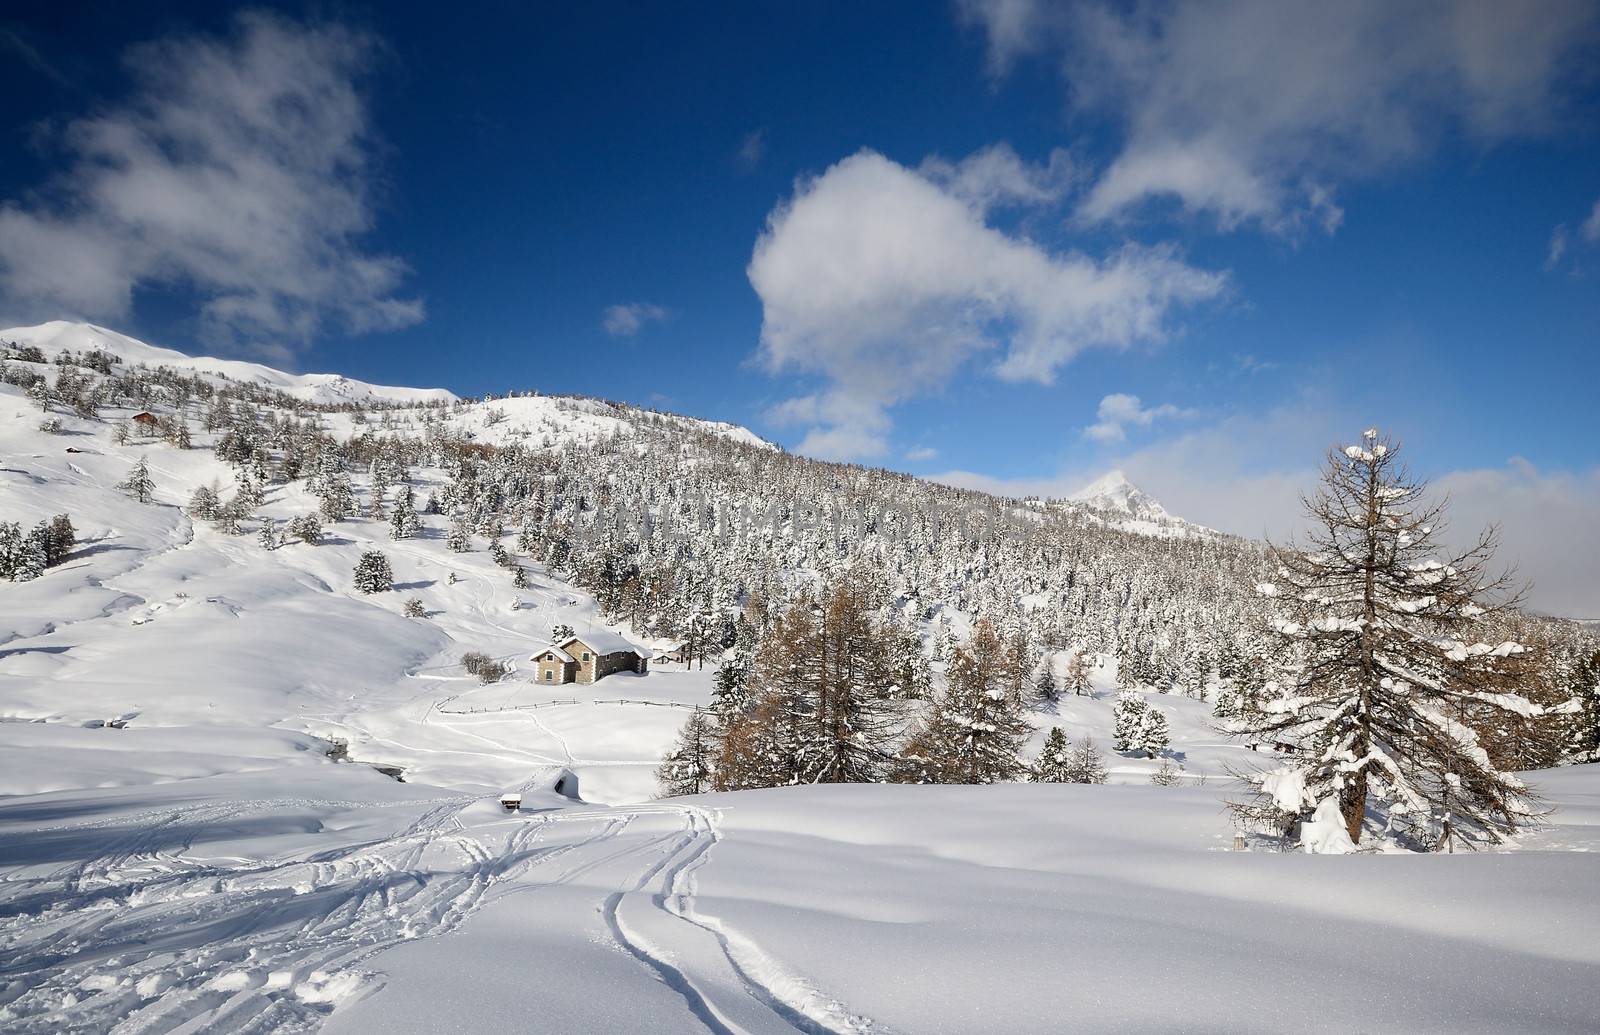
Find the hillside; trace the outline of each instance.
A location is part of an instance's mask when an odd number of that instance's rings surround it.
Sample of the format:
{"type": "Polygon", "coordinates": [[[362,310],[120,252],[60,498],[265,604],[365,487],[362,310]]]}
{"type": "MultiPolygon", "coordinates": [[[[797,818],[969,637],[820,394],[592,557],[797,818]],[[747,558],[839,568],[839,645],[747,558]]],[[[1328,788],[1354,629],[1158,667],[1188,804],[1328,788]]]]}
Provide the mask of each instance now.
{"type": "Polygon", "coordinates": [[[1584,766],[1538,776],[1559,813],[1513,851],[1459,860],[1442,906],[1412,908],[1442,878],[1412,858],[1313,859],[1265,851],[1236,854],[1219,804],[1231,769],[1257,757],[1213,728],[1218,658],[1253,646],[1260,547],[1220,534],[1168,534],[1174,520],[1131,486],[1041,508],[875,470],[796,458],[740,428],[591,399],[525,395],[483,401],[183,356],[81,324],[0,331],[47,360],[7,358],[0,381],[0,518],[26,530],[60,512],[71,516],[77,544],[35,578],[0,583],[0,1023],[8,1031],[582,1030],[751,1031],[1040,1030],[1066,1017],[1096,1029],[1154,1023],[1180,1009],[1196,1029],[1277,1030],[1239,1004],[1288,998],[1305,1030],[1431,1026],[1442,1016],[1579,1031],[1599,1008],[1590,854],[1600,846],[1600,786],[1584,766]],[[887,620],[914,635],[935,686],[944,684],[949,645],[986,618],[1022,636],[1039,670],[1089,660],[1089,688],[1028,712],[1030,759],[1052,725],[1106,748],[1110,786],[780,788],[656,801],[655,768],[692,709],[712,703],[714,674],[743,608],[832,578],[871,586],[887,620]],[[692,644],[696,659],[582,685],[537,685],[528,659],[565,627],[616,632],[646,650],[692,644]],[[1109,751],[1118,676],[1169,717],[1172,743],[1158,758],[1109,751]],[[1351,973],[1407,967],[1410,996],[1352,1004],[1336,990],[1351,973]],[[387,556],[393,590],[362,594],[352,573],[369,550],[387,556]],[[287,526],[346,496],[343,515],[306,543],[287,526]],[[462,666],[469,651],[503,662],[505,678],[483,684],[462,666]],[[416,531],[398,540],[389,531],[404,490],[416,498],[416,531]],[[119,488],[142,457],[154,484],[148,503],[119,488]],[[197,492],[217,486],[216,517],[193,514],[197,492]],[[1183,768],[1179,787],[1149,784],[1162,762],[1183,768]],[[503,813],[494,799],[509,789],[525,794],[521,812],[503,813]],[[1471,979],[1491,968],[1507,976],[1509,993],[1471,979]],[[1155,973],[1164,976],[1156,995],[1129,996],[1155,973]],[[1367,946],[1359,961],[1336,950],[1340,940],[1367,946]],[[1081,958],[1059,959],[1064,930],[1081,958]]]}

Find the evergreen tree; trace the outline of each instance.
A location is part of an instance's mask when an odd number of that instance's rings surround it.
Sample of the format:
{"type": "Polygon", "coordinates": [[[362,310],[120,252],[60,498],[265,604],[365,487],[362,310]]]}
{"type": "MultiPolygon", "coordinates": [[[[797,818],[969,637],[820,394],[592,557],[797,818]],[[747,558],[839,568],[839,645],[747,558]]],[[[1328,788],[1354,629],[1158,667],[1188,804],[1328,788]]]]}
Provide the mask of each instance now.
{"type": "Polygon", "coordinates": [[[153,502],[155,486],[148,469],[146,458],[141,456],[130,471],[126,479],[117,486],[138,502],[148,504],[153,502]]]}
{"type": "Polygon", "coordinates": [[[715,772],[714,764],[718,749],[713,725],[704,708],[695,707],[680,732],[676,745],[666,753],[656,771],[656,776],[662,797],[672,797],[702,793],[711,789],[715,772]]]}
{"type": "Polygon", "coordinates": [[[196,488],[190,499],[187,509],[189,514],[193,517],[206,520],[214,518],[220,505],[218,494],[213,486],[202,485],[196,488]]]}
{"type": "Polygon", "coordinates": [[[1055,708],[1060,702],[1060,692],[1055,680],[1051,662],[1048,658],[1040,668],[1033,685],[1033,698],[1038,706],[1043,707],[1055,708]]]}
{"type": "Polygon", "coordinates": [[[530,585],[526,569],[519,565],[514,568],[513,586],[518,589],[527,589],[530,585]]]}
{"type": "Polygon", "coordinates": [[[1014,781],[1026,770],[1018,754],[1031,731],[1023,715],[1023,704],[1009,688],[1007,649],[987,620],[979,620],[967,644],[955,648],[947,675],[947,690],[906,745],[900,777],[905,782],[975,784],[1014,781]]]}
{"type": "Polygon", "coordinates": [[[446,538],[446,546],[450,551],[460,553],[470,551],[470,534],[465,514],[458,514],[453,521],[446,538]]]}
{"type": "Polygon", "coordinates": [[[402,485],[397,495],[390,521],[389,535],[392,540],[402,540],[414,537],[420,529],[420,520],[416,512],[412,488],[408,485],[402,485]]]}
{"type": "Polygon", "coordinates": [[[385,555],[378,551],[367,551],[362,554],[354,571],[354,585],[357,590],[366,594],[390,591],[393,587],[393,578],[389,563],[385,555]]]}
{"type": "Polygon", "coordinates": [[[322,524],[316,514],[309,513],[290,521],[289,531],[295,538],[308,545],[316,545],[321,539],[323,532],[322,524]]]}
{"type": "Polygon", "coordinates": [[[17,581],[30,581],[43,575],[49,566],[49,540],[47,527],[42,522],[31,530],[22,541],[18,572],[12,577],[17,581]]]}
{"type": "Polygon", "coordinates": [[[356,511],[356,498],[348,477],[340,472],[323,477],[321,485],[319,512],[324,520],[330,523],[337,523],[351,517],[356,511]]]}
{"type": "Polygon", "coordinates": [[[258,544],[262,549],[270,551],[275,549],[280,545],[275,522],[272,518],[268,517],[263,519],[257,538],[258,544]]]}
{"type": "Polygon", "coordinates": [[[9,580],[16,580],[23,568],[25,543],[25,539],[17,522],[0,521],[0,577],[9,580]]]}
{"type": "Polygon", "coordinates": [[[1491,529],[1463,552],[1440,559],[1444,507],[1425,502],[1426,485],[1412,480],[1399,464],[1399,447],[1373,430],[1358,444],[1329,452],[1318,492],[1306,501],[1313,529],[1306,547],[1275,549],[1276,577],[1259,590],[1278,606],[1271,629],[1292,647],[1278,698],[1250,717],[1242,731],[1258,739],[1292,744],[1298,749],[1281,768],[1252,776],[1262,798],[1238,807],[1247,813],[1271,810],[1343,829],[1348,845],[1360,844],[1371,810],[1385,809],[1391,830],[1408,831],[1418,844],[1448,849],[1455,843],[1498,842],[1535,815],[1536,801],[1520,779],[1497,768],[1481,743],[1480,730],[1514,728],[1545,711],[1529,700],[1535,668],[1520,642],[1481,643],[1479,635],[1515,602],[1504,579],[1485,574],[1496,540],[1491,529]]]}
{"type": "Polygon", "coordinates": [[[1060,727],[1052,727],[1039,756],[1033,767],[1032,778],[1033,782],[1050,783],[1070,782],[1070,772],[1071,746],[1060,727]]]}
{"type": "Polygon", "coordinates": [[[1137,748],[1145,752],[1148,758],[1154,758],[1167,749],[1170,743],[1170,735],[1167,717],[1160,709],[1147,706],[1140,717],[1137,748]]]}
{"type": "Polygon", "coordinates": [[[403,613],[406,617],[419,618],[426,617],[426,611],[422,602],[419,598],[412,597],[406,600],[403,607],[403,613]]]}
{"type": "Polygon", "coordinates": [[[46,562],[48,566],[55,566],[66,560],[76,544],[76,531],[68,514],[63,513],[53,516],[47,527],[47,555],[46,562]]]}
{"type": "Polygon", "coordinates": [[[742,718],[749,709],[751,699],[747,688],[748,668],[736,659],[728,659],[721,664],[714,675],[711,709],[719,724],[725,728],[742,718]]]}
{"type": "Polygon", "coordinates": [[[1143,722],[1148,706],[1142,695],[1136,690],[1126,689],[1119,692],[1113,704],[1113,749],[1118,752],[1127,752],[1143,749],[1143,722]]]}

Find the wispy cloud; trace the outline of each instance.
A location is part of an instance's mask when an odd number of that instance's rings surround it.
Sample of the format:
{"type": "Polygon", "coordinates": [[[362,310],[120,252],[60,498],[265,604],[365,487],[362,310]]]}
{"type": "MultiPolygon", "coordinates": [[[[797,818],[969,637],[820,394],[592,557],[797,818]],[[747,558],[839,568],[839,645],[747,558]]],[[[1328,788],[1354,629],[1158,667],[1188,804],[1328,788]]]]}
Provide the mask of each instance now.
{"type": "Polygon", "coordinates": [[[818,375],[827,385],[806,404],[816,423],[798,449],[831,459],[861,459],[886,453],[890,406],[939,388],[980,353],[998,352],[992,373],[1006,380],[1051,382],[1057,370],[1086,348],[1119,348],[1163,338],[1173,308],[1217,297],[1226,286],[1226,275],[1189,266],[1173,248],[1121,247],[1100,260],[1075,251],[1053,251],[989,225],[984,213],[999,197],[1017,201],[1053,182],[1047,169],[1019,169],[1014,156],[991,151],[982,167],[946,163],[921,173],[866,150],[797,185],[793,197],[773,210],[747,271],[763,307],[760,358],[770,371],[818,375]]]}
{"type": "Polygon", "coordinates": [[[634,337],[648,324],[663,321],[670,315],[668,310],[661,306],[649,303],[636,302],[608,306],[603,312],[601,323],[605,331],[613,337],[634,337]]]}
{"type": "Polygon", "coordinates": [[[196,297],[202,329],[217,345],[242,347],[280,359],[331,327],[357,334],[398,328],[423,320],[423,303],[401,293],[408,270],[400,258],[367,250],[360,241],[373,227],[374,136],[360,86],[377,48],[372,37],[333,23],[300,24],[267,13],[240,15],[225,37],[181,36],[135,47],[126,56],[134,87],[126,98],[105,110],[71,121],[55,141],[65,153],[64,173],[27,201],[0,205],[0,303],[11,316],[118,318],[128,314],[136,290],[148,286],[186,290],[196,297]]]}
{"type": "Polygon", "coordinates": [[[752,131],[743,138],[735,154],[735,162],[742,171],[748,172],[754,170],[762,163],[767,151],[767,130],[763,127],[752,131]]]}
{"type": "Polygon", "coordinates": [[[1155,198],[1175,201],[1187,212],[1210,214],[1224,229],[1250,222],[1284,234],[1311,228],[1334,231],[1343,217],[1334,195],[1337,185],[1426,155],[1447,135],[1456,134],[1480,146],[1550,131],[1561,124],[1573,83],[1582,77],[1600,26],[1600,8],[1588,0],[1552,0],[1540,3],[1463,3],[1452,0],[1321,2],[1317,0],[1225,0],[1216,3],[1054,4],[1041,0],[960,0],[959,13],[987,35],[991,72],[1002,73],[1021,58],[1038,53],[1061,69],[1074,106],[1115,118],[1124,129],[1121,149],[1083,200],[1080,214],[1091,220],[1114,219],[1155,198]]]}
{"type": "Polygon", "coordinates": [[[905,459],[909,462],[917,463],[926,462],[935,459],[939,456],[939,451],[935,448],[926,446],[912,448],[906,452],[905,459]]]}

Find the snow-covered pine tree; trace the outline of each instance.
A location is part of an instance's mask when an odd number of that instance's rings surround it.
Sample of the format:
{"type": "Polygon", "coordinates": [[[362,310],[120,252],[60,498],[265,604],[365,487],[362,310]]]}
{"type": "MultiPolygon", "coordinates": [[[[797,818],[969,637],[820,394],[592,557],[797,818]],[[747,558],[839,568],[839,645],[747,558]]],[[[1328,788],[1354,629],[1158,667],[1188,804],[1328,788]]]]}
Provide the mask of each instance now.
{"type": "Polygon", "coordinates": [[[1009,688],[1007,648],[986,619],[978,620],[968,643],[954,648],[947,675],[947,689],[905,746],[898,778],[904,782],[966,784],[1005,782],[1017,779],[1026,769],[1018,754],[1031,730],[1023,714],[1023,704],[1009,688]]]}
{"type": "Polygon", "coordinates": [[[417,618],[422,618],[428,615],[420,598],[413,597],[407,599],[403,606],[403,613],[406,617],[417,618]]]}
{"type": "Polygon", "coordinates": [[[41,523],[23,537],[20,547],[19,561],[16,572],[13,577],[16,581],[30,581],[43,575],[49,566],[49,552],[48,531],[45,524],[41,523]]]}
{"type": "Polygon", "coordinates": [[[666,753],[656,771],[656,775],[662,798],[702,793],[712,789],[717,751],[717,741],[714,725],[704,708],[695,707],[681,730],[675,746],[666,753]]]}
{"type": "Polygon", "coordinates": [[[1143,739],[1143,718],[1149,707],[1141,693],[1132,689],[1125,689],[1119,692],[1113,703],[1113,749],[1118,752],[1128,752],[1142,749],[1143,739]]]}
{"type": "Polygon", "coordinates": [[[722,662],[714,674],[711,710],[718,723],[725,728],[740,718],[749,710],[751,699],[747,686],[750,661],[747,657],[740,659],[737,655],[722,662]]]}
{"type": "Polygon", "coordinates": [[[526,569],[520,565],[516,565],[513,580],[513,586],[518,589],[524,589],[529,588],[530,584],[526,569]]]}
{"type": "Polygon", "coordinates": [[[266,516],[263,520],[257,536],[258,545],[263,549],[268,551],[275,550],[279,545],[279,540],[276,523],[272,518],[266,516]]]}
{"type": "Polygon", "coordinates": [[[76,531],[68,515],[64,513],[53,516],[47,527],[47,555],[46,562],[48,566],[55,566],[65,561],[76,544],[76,531]]]}
{"type": "Polygon", "coordinates": [[[17,522],[0,521],[0,579],[16,580],[22,569],[25,539],[17,522]]]}
{"type": "Polygon", "coordinates": [[[323,532],[323,528],[320,520],[315,513],[308,513],[298,518],[292,519],[289,525],[289,533],[306,545],[316,545],[321,539],[323,532]]]}
{"type": "Polygon", "coordinates": [[[1060,727],[1052,727],[1038,758],[1033,767],[1031,777],[1034,782],[1049,783],[1071,782],[1070,775],[1071,745],[1060,727]]]}
{"type": "Polygon", "coordinates": [[[349,479],[341,470],[323,476],[321,483],[321,501],[319,511],[323,519],[330,523],[337,523],[350,517],[356,512],[357,501],[349,479]]]}
{"type": "Polygon", "coordinates": [[[117,487],[139,502],[145,504],[153,502],[155,486],[149,471],[146,458],[141,455],[123,482],[119,483],[117,487]]]}
{"type": "Polygon", "coordinates": [[[1425,501],[1426,484],[1411,479],[1400,463],[1398,444],[1370,429],[1359,444],[1329,451],[1318,492],[1306,501],[1313,528],[1305,546],[1275,549],[1276,576],[1259,590],[1278,606],[1271,628],[1296,649],[1276,696],[1238,722],[1242,733],[1296,748],[1286,765],[1251,776],[1261,796],[1237,807],[1249,817],[1269,810],[1313,820],[1304,842],[1328,850],[1347,850],[1360,842],[1375,809],[1386,811],[1391,830],[1410,834],[1418,844],[1448,850],[1456,841],[1497,843],[1536,814],[1536,800],[1520,779],[1495,768],[1479,740],[1484,723],[1515,725],[1545,712],[1523,695],[1531,672],[1525,648],[1517,642],[1479,643],[1488,618],[1501,615],[1516,603],[1505,578],[1486,573],[1497,540],[1493,528],[1482,533],[1468,548],[1440,559],[1446,508],[1425,501]]]}
{"type": "Polygon", "coordinates": [[[402,484],[397,494],[390,520],[389,534],[391,539],[396,540],[413,538],[420,529],[420,521],[415,508],[414,494],[410,485],[402,484]]]}
{"type": "Polygon", "coordinates": [[[362,554],[354,571],[354,585],[357,590],[366,594],[389,591],[393,586],[392,572],[386,556],[380,551],[367,551],[362,554]]]}
{"type": "Polygon", "coordinates": [[[1170,743],[1170,733],[1168,719],[1162,711],[1152,706],[1147,706],[1140,717],[1137,747],[1150,758],[1154,758],[1167,749],[1170,743]]]}
{"type": "Polygon", "coordinates": [[[1060,703],[1060,691],[1055,679],[1051,659],[1047,655],[1033,682],[1033,698],[1036,706],[1053,709],[1060,703]]]}
{"type": "Polygon", "coordinates": [[[1065,769],[1067,782],[1086,784],[1105,784],[1109,774],[1104,758],[1091,737],[1086,739],[1070,751],[1065,769]]]}
{"type": "Polygon", "coordinates": [[[458,513],[454,519],[445,540],[447,549],[458,553],[470,551],[470,530],[464,513],[458,513]]]}
{"type": "Polygon", "coordinates": [[[190,499],[187,509],[189,514],[193,517],[208,520],[214,518],[220,505],[219,499],[216,489],[212,486],[202,485],[196,488],[190,499]]]}

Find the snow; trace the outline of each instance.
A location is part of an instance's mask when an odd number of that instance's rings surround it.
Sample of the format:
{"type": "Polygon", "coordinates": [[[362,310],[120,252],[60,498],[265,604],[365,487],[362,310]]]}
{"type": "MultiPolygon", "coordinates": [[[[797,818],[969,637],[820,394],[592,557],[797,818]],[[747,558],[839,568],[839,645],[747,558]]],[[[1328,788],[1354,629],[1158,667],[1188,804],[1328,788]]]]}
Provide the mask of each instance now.
{"type": "Polygon", "coordinates": [[[0,330],[0,341],[38,346],[51,360],[61,351],[81,352],[96,349],[113,353],[129,365],[164,366],[180,370],[222,375],[233,380],[257,383],[312,402],[335,403],[374,399],[400,402],[453,401],[458,397],[446,390],[379,386],[333,374],[290,374],[253,362],[192,356],[173,350],[150,345],[131,337],[95,325],[54,320],[37,326],[0,330]]]}
{"type": "MultiPolygon", "coordinates": [[[[341,521],[322,545],[261,549],[253,535],[225,536],[179,509],[198,485],[231,479],[198,433],[196,450],[111,441],[111,424],[60,413],[64,435],[40,433],[38,409],[13,386],[0,386],[0,517],[28,524],[66,510],[80,530],[77,551],[38,580],[0,584],[0,1023],[8,1031],[607,1031],[1590,1030],[1600,1005],[1600,902],[1592,893],[1600,834],[1600,766],[1528,775],[1556,807],[1551,823],[1504,852],[1438,857],[1231,852],[1227,770],[1255,758],[1217,732],[1207,702],[1139,691],[1168,717],[1172,746],[1157,760],[1110,753],[1115,666],[1100,658],[1091,695],[1034,715],[1033,754],[1051,726],[1098,741],[1112,773],[1109,786],[809,787],[654,801],[654,767],[692,707],[709,703],[713,670],[663,666],[585,686],[538,686],[524,664],[565,624],[587,642],[606,627],[592,597],[533,565],[521,591],[484,551],[448,553],[445,518],[423,515],[420,536],[395,543],[382,522],[341,521]],[[398,592],[362,595],[350,585],[356,558],[375,548],[391,560],[398,592]],[[141,454],[157,480],[155,505],[136,504],[114,488],[141,454]],[[511,666],[506,680],[481,686],[459,662],[477,650],[511,666]],[[1184,766],[1181,787],[1148,784],[1163,760],[1184,766]],[[404,617],[405,598],[420,598],[429,618],[404,617]],[[581,802],[553,789],[575,773],[581,802]],[[499,807],[504,793],[522,794],[519,812],[499,807]]],[[[629,424],[619,409],[597,401],[521,397],[427,411],[491,441],[517,427],[554,437],[610,434],[629,424]]],[[[2,333],[57,348],[106,348],[132,361],[203,364],[96,328],[62,324],[2,333]]],[[[195,366],[316,394],[332,384],[248,366],[195,366]]],[[[314,508],[300,484],[272,487],[261,512],[281,521],[314,508]]],[[[413,488],[424,498],[442,474],[423,470],[413,488]]],[[[663,646],[624,630],[612,634],[646,649],[663,646]]],[[[326,422],[346,434],[355,426],[341,413],[326,422]]]]}

